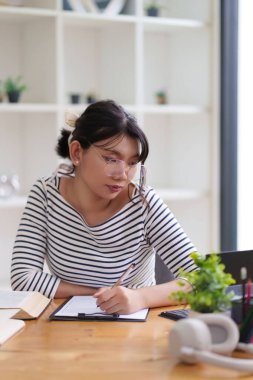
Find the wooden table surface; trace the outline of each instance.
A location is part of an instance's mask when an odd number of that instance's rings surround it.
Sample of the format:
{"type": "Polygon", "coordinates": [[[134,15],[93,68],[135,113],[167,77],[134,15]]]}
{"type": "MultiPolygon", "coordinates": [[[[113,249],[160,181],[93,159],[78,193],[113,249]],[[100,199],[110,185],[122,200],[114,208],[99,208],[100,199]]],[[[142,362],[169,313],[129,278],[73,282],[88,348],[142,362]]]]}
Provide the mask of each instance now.
{"type": "Polygon", "coordinates": [[[49,321],[48,317],[63,300],[54,300],[38,320],[27,321],[24,329],[0,347],[0,380],[35,380],[62,379],[75,380],[84,379],[138,380],[187,379],[191,380],[206,379],[253,379],[253,376],[227,369],[223,369],[213,366],[204,364],[190,365],[178,364],[173,361],[168,352],[168,332],[175,322],[157,316],[165,308],[151,310],[146,322],[114,322],[80,321],[49,321]]]}

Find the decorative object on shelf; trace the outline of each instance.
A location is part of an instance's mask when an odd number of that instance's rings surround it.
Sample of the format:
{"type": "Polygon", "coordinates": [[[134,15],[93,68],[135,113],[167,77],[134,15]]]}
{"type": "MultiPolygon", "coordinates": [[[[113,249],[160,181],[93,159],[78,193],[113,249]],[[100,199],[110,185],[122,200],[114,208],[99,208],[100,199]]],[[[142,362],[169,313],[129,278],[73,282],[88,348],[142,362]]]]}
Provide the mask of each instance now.
{"type": "Polygon", "coordinates": [[[94,0],[94,1],[100,12],[103,12],[110,2],[110,0],[94,0]]]}
{"type": "Polygon", "coordinates": [[[83,5],[88,12],[95,13],[99,13],[99,9],[95,1],[91,0],[82,0],[83,5]]]}
{"type": "Polygon", "coordinates": [[[81,95],[77,93],[72,93],[74,94],[70,94],[70,100],[71,104],[79,104],[81,99],[81,95]]]}
{"type": "Polygon", "coordinates": [[[104,14],[112,16],[119,14],[122,10],[125,4],[126,0],[111,0],[105,8],[103,12],[104,14]]]}
{"type": "Polygon", "coordinates": [[[63,10],[68,11],[72,11],[73,10],[71,6],[72,5],[70,5],[68,0],[63,0],[63,10]]]}
{"type": "Polygon", "coordinates": [[[10,177],[6,177],[8,176],[4,174],[0,176],[0,199],[4,199],[9,198],[15,195],[16,195],[19,190],[20,186],[19,183],[19,179],[17,175],[14,175],[10,177]]]}
{"type": "Polygon", "coordinates": [[[145,9],[147,16],[155,17],[159,17],[159,12],[161,7],[162,6],[158,4],[157,1],[153,0],[146,4],[145,9]]]}
{"type": "Polygon", "coordinates": [[[97,99],[96,95],[92,92],[88,93],[87,92],[86,99],[87,104],[95,103],[97,100],[97,99]]]}
{"type": "Polygon", "coordinates": [[[199,269],[193,272],[187,272],[180,270],[179,275],[180,277],[178,282],[180,286],[185,286],[185,282],[191,283],[192,289],[190,292],[178,291],[173,293],[171,297],[180,302],[187,302],[193,311],[203,313],[223,312],[227,310],[231,309],[232,304],[231,300],[234,295],[234,292],[226,292],[227,285],[228,286],[235,283],[235,282],[230,273],[226,273],[224,264],[220,263],[220,259],[218,255],[214,253],[206,256],[202,255],[197,252],[193,252],[191,257],[199,269]]]}
{"type": "Polygon", "coordinates": [[[156,96],[156,100],[157,104],[167,104],[167,96],[165,91],[163,90],[159,90],[161,91],[157,91],[155,95],[156,96]]]}
{"type": "Polygon", "coordinates": [[[4,88],[7,95],[8,99],[10,103],[16,103],[19,101],[21,93],[27,90],[27,86],[21,82],[22,77],[20,76],[16,77],[18,78],[13,78],[9,77],[4,83],[4,88]]]}
{"type": "Polygon", "coordinates": [[[83,5],[82,0],[68,0],[68,2],[70,6],[73,10],[74,11],[82,13],[85,13],[86,11],[83,5]]]}

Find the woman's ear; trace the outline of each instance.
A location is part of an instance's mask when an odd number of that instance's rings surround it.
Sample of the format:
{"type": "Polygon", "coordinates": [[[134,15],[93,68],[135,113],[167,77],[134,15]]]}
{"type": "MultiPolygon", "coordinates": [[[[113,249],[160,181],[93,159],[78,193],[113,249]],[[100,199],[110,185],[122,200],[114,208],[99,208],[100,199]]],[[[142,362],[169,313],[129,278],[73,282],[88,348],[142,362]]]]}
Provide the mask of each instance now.
{"type": "Polygon", "coordinates": [[[80,162],[82,154],[82,148],[80,144],[77,140],[75,140],[70,144],[69,149],[70,158],[74,166],[78,166],[80,162]]]}

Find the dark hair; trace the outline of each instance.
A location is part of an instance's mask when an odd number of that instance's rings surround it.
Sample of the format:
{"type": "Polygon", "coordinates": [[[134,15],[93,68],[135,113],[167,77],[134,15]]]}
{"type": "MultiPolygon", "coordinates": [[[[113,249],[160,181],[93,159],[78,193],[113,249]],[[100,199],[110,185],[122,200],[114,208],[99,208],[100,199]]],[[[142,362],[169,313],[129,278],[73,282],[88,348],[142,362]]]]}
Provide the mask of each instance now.
{"type": "MultiPolygon", "coordinates": [[[[134,116],[129,113],[121,106],[112,100],[103,100],[89,105],[75,123],[75,127],[72,133],[71,141],[78,140],[83,149],[88,149],[91,145],[103,140],[112,138],[116,140],[124,136],[129,136],[136,139],[140,142],[141,149],[139,158],[139,162],[144,164],[149,152],[149,146],[148,141],[144,133],[138,124],[134,116]]],[[[69,158],[69,141],[70,132],[64,129],[63,129],[57,145],[56,148],[58,155],[64,158],[69,158]]]]}

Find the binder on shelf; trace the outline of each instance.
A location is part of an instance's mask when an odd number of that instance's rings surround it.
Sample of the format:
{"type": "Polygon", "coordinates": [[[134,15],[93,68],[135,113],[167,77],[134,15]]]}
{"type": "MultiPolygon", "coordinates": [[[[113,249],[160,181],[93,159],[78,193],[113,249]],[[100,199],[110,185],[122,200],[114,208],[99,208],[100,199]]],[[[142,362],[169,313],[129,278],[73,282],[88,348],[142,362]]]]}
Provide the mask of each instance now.
{"type": "Polygon", "coordinates": [[[71,296],[61,305],[49,316],[49,320],[89,321],[123,321],[142,322],[146,321],[149,309],[144,309],[134,313],[125,315],[115,314],[108,314],[102,311],[96,304],[96,299],[91,296],[71,296]]]}

